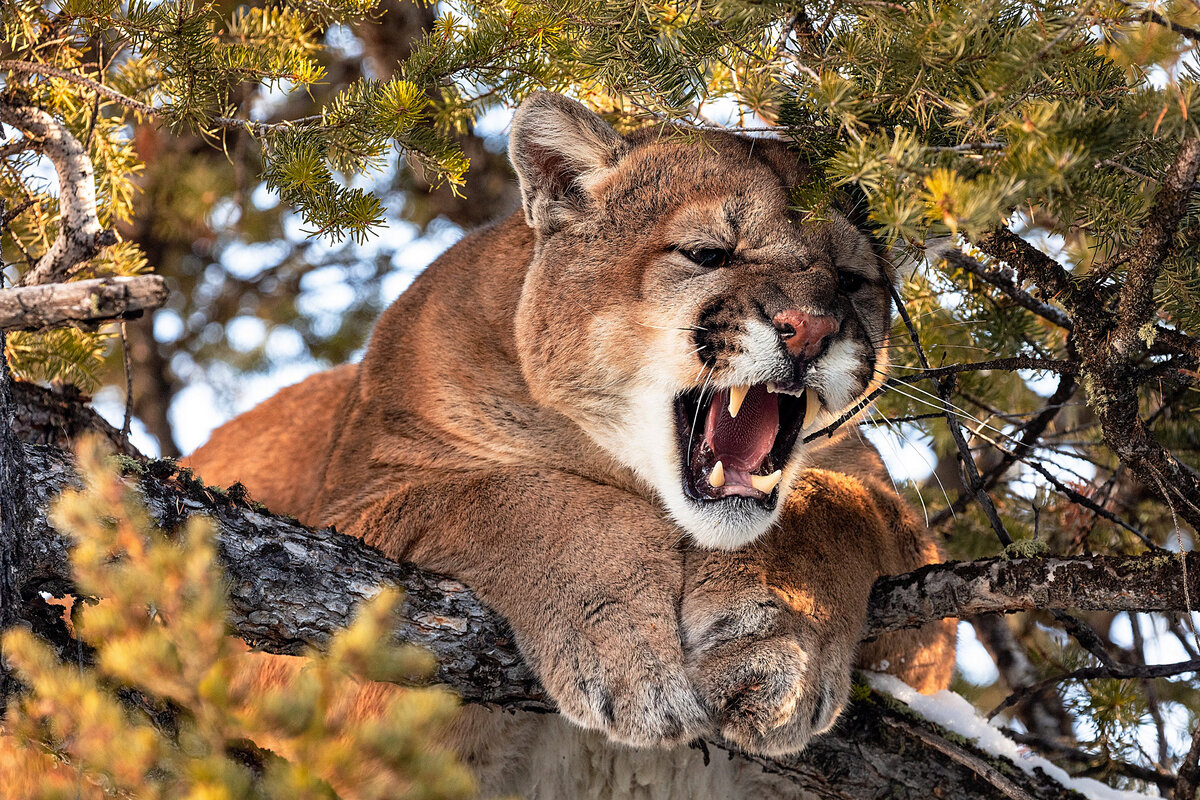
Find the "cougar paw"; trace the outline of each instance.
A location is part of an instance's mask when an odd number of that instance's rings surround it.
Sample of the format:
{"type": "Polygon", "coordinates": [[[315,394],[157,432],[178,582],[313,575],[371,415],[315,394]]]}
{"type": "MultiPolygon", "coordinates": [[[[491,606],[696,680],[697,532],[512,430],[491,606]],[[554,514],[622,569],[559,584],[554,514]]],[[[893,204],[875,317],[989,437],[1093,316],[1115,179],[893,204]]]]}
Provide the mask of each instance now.
{"type": "Polygon", "coordinates": [[[580,665],[570,682],[550,681],[556,688],[547,687],[558,702],[561,714],[583,727],[603,731],[614,741],[638,747],[670,747],[693,740],[711,729],[707,713],[682,663],[672,663],[641,653],[622,653],[614,662],[580,665]]]}
{"type": "Polygon", "coordinates": [[[774,756],[800,752],[811,737],[828,729],[841,711],[849,691],[850,663],[824,663],[820,651],[808,652],[795,637],[779,637],[751,643],[732,644],[704,654],[692,667],[693,679],[721,735],[729,742],[748,752],[774,756]]]}

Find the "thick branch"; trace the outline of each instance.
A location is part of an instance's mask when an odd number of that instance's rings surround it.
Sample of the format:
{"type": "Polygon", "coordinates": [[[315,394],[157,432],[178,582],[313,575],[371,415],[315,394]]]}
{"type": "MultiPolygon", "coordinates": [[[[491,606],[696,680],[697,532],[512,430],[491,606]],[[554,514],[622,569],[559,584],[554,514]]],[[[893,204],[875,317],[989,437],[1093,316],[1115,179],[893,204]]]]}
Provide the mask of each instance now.
{"type": "MultiPolygon", "coordinates": [[[[1055,293],[1064,304],[1074,324],[1071,333],[1074,350],[1082,355],[1082,375],[1089,388],[1089,403],[1100,422],[1105,442],[1139,481],[1159,495],[1178,516],[1200,530],[1200,475],[1156,441],[1139,415],[1139,386],[1145,375],[1134,361],[1137,354],[1130,349],[1138,339],[1150,340],[1165,328],[1152,328],[1146,303],[1153,310],[1153,287],[1161,268],[1161,259],[1168,252],[1188,197],[1200,166],[1200,147],[1186,140],[1163,183],[1136,250],[1131,255],[1130,275],[1121,295],[1119,314],[1112,313],[1096,293],[1076,283],[1061,265],[1006,228],[997,228],[975,242],[981,251],[1016,268],[1020,275],[1055,293]]],[[[1191,338],[1175,332],[1166,337],[1183,351],[1191,352],[1191,338]]]]}
{"type": "Polygon", "coordinates": [[[116,242],[115,233],[102,227],[97,217],[93,164],[85,148],[62,123],[46,112],[33,106],[14,104],[0,101],[0,121],[19,129],[36,142],[35,147],[54,164],[59,184],[60,227],[55,241],[33,268],[21,278],[24,286],[53,282],[65,278],[73,267],[92,258],[104,247],[116,242]]]}
{"type": "Polygon", "coordinates": [[[138,317],[145,311],[158,308],[166,302],[168,291],[162,278],[155,274],[131,277],[114,277],[4,289],[0,289],[0,330],[8,331],[19,330],[33,331],[69,325],[80,327],[91,326],[108,320],[138,317]]]}
{"type": "MultiPolygon", "coordinates": [[[[168,462],[154,462],[139,479],[155,519],[171,530],[186,517],[201,512],[217,520],[221,556],[229,579],[232,627],[251,644],[272,652],[295,654],[320,645],[351,619],[358,604],[386,584],[399,585],[407,591],[399,637],[431,650],[441,662],[436,677],[470,701],[532,711],[553,711],[553,706],[521,659],[503,622],[457,581],[392,562],[358,540],[332,531],[314,531],[195,482],[168,462]]],[[[750,759],[822,796],[875,797],[899,785],[944,788],[947,796],[968,798],[1063,797],[1062,789],[1043,775],[1029,775],[1003,759],[988,756],[892,702],[874,695],[853,705],[836,732],[818,739],[799,759],[750,759]]],[[[893,630],[948,614],[1027,607],[1043,594],[1048,602],[1116,609],[1178,607],[1178,564],[1168,559],[1104,559],[1103,569],[1087,571],[1082,559],[1048,559],[930,567],[912,576],[890,579],[895,588],[877,588],[871,633],[893,630]],[[1015,581],[1013,603],[1006,603],[999,593],[1015,581]],[[957,590],[960,603],[952,607],[941,601],[957,590]],[[1148,592],[1144,604],[1134,598],[1143,587],[1148,592]]],[[[26,619],[44,634],[47,616],[40,592],[59,594],[70,591],[65,540],[49,527],[44,510],[61,489],[77,481],[69,459],[53,447],[29,447],[30,496],[36,507],[21,584],[26,619]]]]}
{"type": "MultiPolygon", "coordinates": [[[[24,546],[31,510],[29,502],[23,446],[16,432],[14,422],[16,414],[12,377],[4,356],[5,334],[0,330],[0,630],[7,629],[19,619],[24,546]]],[[[4,709],[11,682],[0,652],[0,713],[4,709]]]]}

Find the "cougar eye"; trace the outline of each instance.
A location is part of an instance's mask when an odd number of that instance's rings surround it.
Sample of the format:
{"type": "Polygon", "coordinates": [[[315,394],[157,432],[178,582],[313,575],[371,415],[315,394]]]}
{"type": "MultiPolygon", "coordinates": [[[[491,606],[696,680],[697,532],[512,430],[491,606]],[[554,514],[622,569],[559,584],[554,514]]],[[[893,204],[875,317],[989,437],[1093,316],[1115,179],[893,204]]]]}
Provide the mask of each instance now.
{"type": "Polygon", "coordinates": [[[681,249],[680,252],[696,264],[707,269],[717,269],[727,266],[732,257],[730,251],[718,248],[702,248],[698,249],[681,249]]]}
{"type": "Polygon", "coordinates": [[[845,271],[839,271],[837,274],[837,280],[838,290],[845,294],[853,293],[861,288],[865,282],[865,278],[861,275],[853,272],[845,271]]]}

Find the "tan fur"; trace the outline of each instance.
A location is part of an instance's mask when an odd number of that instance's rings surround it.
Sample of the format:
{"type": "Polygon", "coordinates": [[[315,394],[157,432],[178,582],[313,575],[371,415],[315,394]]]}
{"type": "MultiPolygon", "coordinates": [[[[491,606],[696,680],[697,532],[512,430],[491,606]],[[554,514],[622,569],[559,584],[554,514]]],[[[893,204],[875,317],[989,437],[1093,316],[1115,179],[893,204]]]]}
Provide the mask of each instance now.
{"type": "MultiPolygon", "coordinates": [[[[694,509],[678,494],[679,454],[661,445],[671,396],[697,384],[702,371],[719,386],[771,379],[729,341],[755,347],[753,316],[775,308],[816,308],[841,320],[840,337],[810,369],[830,420],[872,386],[886,364],[890,269],[842,216],[805,224],[790,210],[787,189],[806,177],[779,142],[643,133],[625,140],[580,106],[544,93],[526,102],[514,123],[512,154],[522,182],[525,212],[466,237],[424,272],[381,318],[362,364],[308,379],[218,430],[190,462],[210,483],[240,480],[267,506],[362,538],[389,556],[460,577],[511,623],[522,652],[568,719],[617,743],[662,749],[678,765],[693,757],[683,743],[717,732],[748,751],[791,753],[831,725],[844,703],[872,580],[938,560],[937,548],[888,485],[873,450],[849,440],[798,448],[787,465],[776,510],[713,514],[711,506],[694,509]],[[706,246],[716,239],[735,249],[741,267],[702,273],[673,247],[706,246]],[[870,280],[852,299],[834,287],[840,270],[856,271],[870,280]]],[[[466,710],[457,744],[490,791],[575,792],[531,774],[547,723],[466,710]]],[[[953,623],[881,638],[861,651],[864,664],[888,669],[927,692],[946,686],[953,662],[953,623]]],[[[579,735],[577,756],[596,766],[601,738],[579,735]]]]}

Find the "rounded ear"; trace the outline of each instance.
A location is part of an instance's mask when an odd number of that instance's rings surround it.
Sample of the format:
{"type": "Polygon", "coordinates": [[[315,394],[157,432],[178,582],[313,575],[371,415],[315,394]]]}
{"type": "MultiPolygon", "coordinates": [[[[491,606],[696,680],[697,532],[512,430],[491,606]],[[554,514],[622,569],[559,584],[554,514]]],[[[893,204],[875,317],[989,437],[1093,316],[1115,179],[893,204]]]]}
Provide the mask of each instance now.
{"type": "Polygon", "coordinates": [[[519,180],[523,207],[527,223],[545,237],[560,229],[569,218],[587,205],[589,185],[602,174],[613,167],[628,148],[628,143],[598,115],[576,102],[556,93],[538,92],[525,98],[514,116],[509,143],[509,156],[519,180]]]}

